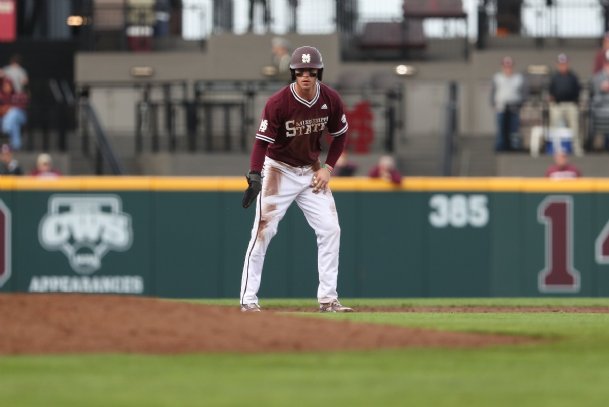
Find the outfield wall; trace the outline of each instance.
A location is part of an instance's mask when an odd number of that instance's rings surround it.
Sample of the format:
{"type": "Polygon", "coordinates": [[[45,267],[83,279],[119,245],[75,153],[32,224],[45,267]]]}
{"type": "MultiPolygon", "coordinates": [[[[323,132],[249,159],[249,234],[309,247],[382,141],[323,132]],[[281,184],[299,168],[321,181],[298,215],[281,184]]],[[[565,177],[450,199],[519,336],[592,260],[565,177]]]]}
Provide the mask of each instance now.
{"type": "MultiPolygon", "coordinates": [[[[342,228],[339,291],[342,297],[407,297],[604,296],[609,294],[609,180],[597,179],[558,182],[545,179],[495,178],[406,178],[400,187],[364,178],[335,178],[332,183],[342,228]]],[[[153,296],[189,298],[238,296],[242,264],[255,210],[240,207],[244,178],[67,177],[56,180],[5,177],[0,179],[0,292],[84,292],[138,294],[153,296]]],[[[315,236],[295,204],[287,213],[268,251],[260,297],[315,297],[317,281],[315,236]]]]}

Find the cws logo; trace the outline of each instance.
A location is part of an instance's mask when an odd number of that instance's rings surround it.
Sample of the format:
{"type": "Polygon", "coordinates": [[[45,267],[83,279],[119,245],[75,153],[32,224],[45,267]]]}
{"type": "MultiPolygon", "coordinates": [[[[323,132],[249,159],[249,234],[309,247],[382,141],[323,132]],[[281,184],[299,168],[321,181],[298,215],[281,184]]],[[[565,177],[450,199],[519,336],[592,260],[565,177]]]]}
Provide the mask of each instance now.
{"type": "Polygon", "coordinates": [[[57,291],[68,292],[90,292],[143,293],[143,280],[141,276],[90,276],[101,268],[103,258],[110,250],[125,251],[131,247],[133,236],[131,216],[122,211],[122,202],[119,196],[111,195],[53,195],[49,198],[47,214],[42,218],[39,227],[39,241],[44,248],[49,251],[59,250],[65,254],[72,268],[80,276],[49,276],[33,277],[30,286],[30,291],[43,292],[57,291]]]}
{"type": "Polygon", "coordinates": [[[40,222],[39,239],[43,247],[48,250],[61,250],[68,258],[73,270],[80,274],[91,274],[100,268],[103,256],[110,250],[126,251],[132,244],[131,216],[122,212],[122,204],[120,198],[116,196],[100,196],[90,197],[56,195],[49,198],[48,213],[40,222]]]}

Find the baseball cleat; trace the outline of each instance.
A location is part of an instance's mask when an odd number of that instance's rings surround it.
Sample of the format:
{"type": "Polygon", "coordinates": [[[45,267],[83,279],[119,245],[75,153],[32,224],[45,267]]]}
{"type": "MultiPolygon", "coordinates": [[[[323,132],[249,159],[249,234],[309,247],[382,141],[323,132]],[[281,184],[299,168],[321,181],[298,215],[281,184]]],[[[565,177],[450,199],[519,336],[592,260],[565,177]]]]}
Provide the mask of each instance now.
{"type": "Polygon", "coordinates": [[[255,303],[252,303],[248,304],[242,304],[241,307],[241,312],[261,312],[261,309],[259,305],[255,303]]]}
{"type": "Polygon", "coordinates": [[[334,300],[328,303],[320,303],[320,312],[353,312],[352,308],[341,305],[339,301],[338,300],[334,300]]]}

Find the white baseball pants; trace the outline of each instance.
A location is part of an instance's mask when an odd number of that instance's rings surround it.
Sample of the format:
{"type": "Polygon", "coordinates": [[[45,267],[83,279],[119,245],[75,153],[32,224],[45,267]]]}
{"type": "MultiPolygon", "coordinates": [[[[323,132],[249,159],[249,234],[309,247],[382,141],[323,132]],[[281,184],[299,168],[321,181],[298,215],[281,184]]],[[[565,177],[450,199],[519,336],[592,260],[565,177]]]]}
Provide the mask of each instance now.
{"type": "Polygon", "coordinates": [[[309,224],[314,230],[317,237],[319,283],[317,297],[321,304],[337,299],[337,284],[340,238],[340,228],[334,199],[329,189],[315,194],[311,186],[312,178],[315,172],[314,166],[296,167],[266,157],[263,169],[263,181],[262,190],[257,199],[256,215],[243,267],[240,300],[241,304],[259,303],[257,295],[260,285],[265,254],[271,240],[277,232],[277,226],[294,200],[304,214],[309,224]]]}

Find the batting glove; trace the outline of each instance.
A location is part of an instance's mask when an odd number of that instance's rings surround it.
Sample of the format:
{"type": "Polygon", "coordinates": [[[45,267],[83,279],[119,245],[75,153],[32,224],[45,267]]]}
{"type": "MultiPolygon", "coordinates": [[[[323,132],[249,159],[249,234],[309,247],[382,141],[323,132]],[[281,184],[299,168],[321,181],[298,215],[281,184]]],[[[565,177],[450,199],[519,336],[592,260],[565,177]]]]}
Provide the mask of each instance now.
{"type": "Polygon", "coordinates": [[[248,208],[256,198],[261,190],[262,186],[261,173],[254,171],[250,171],[246,176],[248,187],[245,191],[242,203],[243,208],[248,208]]]}

